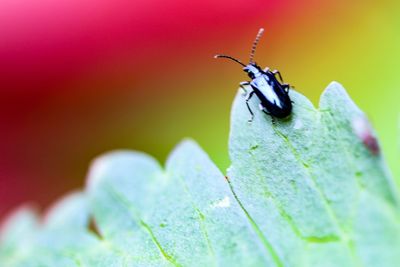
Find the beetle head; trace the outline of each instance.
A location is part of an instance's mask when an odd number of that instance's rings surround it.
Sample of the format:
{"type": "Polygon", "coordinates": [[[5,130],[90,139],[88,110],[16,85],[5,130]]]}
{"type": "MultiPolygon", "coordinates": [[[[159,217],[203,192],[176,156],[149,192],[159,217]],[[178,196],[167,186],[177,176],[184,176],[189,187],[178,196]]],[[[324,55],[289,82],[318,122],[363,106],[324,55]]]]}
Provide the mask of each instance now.
{"type": "Polygon", "coordinates": [[[253,79],[260,75],[262,73],[260,67],[255,64],[256,63],[251,63],[247,65],[243,68],[243,69],[248,75],[251,79],[253,79]]]}

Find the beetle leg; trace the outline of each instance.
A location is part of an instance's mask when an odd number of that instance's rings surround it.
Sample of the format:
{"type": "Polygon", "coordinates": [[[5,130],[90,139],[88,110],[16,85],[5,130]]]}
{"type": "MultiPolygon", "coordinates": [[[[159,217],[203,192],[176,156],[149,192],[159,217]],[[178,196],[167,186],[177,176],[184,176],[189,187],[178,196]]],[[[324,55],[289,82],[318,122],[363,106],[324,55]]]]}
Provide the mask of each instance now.
{"type": "Polygon", "coordinates": [[[270,71],[269,67],[267,67],[262,71],[266,72],[270,71]]]}
{"type": "Polygon", "coordinates": [[[276,76],[277,74],[281,82],[283,82],[283,79],[281,73],[277,70],[273,70],[272,73],[276,76]]]}
{"type": "Polygon", "coordinates": [[[268,112],[263,106],[263,109],[261,109],[263,112],[271,117],[271,121],[273,125],[276,125],[276,123],[275,119],[270,112],[268,112]]]}
{"type": "Polygon", "coordinates": [[[269,112],[264,108],[261,110],[266,114],[272,117],[272,114],[269,112]]]}
{"type": "Polygon", "coordinates": [[[249,111],[251,115],[251,117],[248,121],[248,122],[252,122],[254,118],[254,114],[250,107],[249,102],[249,101],[254,94],[256,92],[252,91],[247,95],[246,100],[246,104],[249,111]]]}
{"type": "Polygon", "coordinates": [[[285,84],[282,85],[286,93],[288,93],[290,89],[290,85],[285,83],[285,84]]]}
{"type": "Polygon", "coordinates": [[[245,96],[247,93],[247,89],[245,87],[250,85],[250,82],[246,81],[242,82],[241,81],[239,85],[240,87],[244,92],[245,96]]]}

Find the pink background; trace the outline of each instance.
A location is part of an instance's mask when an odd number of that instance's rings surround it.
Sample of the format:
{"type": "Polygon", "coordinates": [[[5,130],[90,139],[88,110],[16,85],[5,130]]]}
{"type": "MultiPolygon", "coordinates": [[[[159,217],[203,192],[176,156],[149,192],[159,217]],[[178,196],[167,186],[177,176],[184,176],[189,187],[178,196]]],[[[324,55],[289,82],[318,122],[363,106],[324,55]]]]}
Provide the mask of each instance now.
{"type": "Polygon", "coordinates": [[[83,186],[88,165],[95,156],[112,149],[123,148],[142,150],[164,161],[171,149],[184,137],[194,137],[223,170],[228,166],[227,140],[229,131],[229,109],[238,84],[247,77],[236,64],[213,60],[213,54],[222,52],[247,60],[251,44],[260,26],[267,30],[256,54],[256,60],[261,65],[279,69],[286,80],[317,104],[319,95],[332,79],[344,84],[353,98],[370,116],[382,139],[385,152],[396,174],[398,169],[397,129],[400,93],[399,58],[400,32],[399,4],[391,1],[372,2],[360,1],[185,1],[137,0],[133,1],[49,0],[1,0],[0,5],[0,216],[22,203],[31,201],[44,207],[69,190],[83,186]]]}

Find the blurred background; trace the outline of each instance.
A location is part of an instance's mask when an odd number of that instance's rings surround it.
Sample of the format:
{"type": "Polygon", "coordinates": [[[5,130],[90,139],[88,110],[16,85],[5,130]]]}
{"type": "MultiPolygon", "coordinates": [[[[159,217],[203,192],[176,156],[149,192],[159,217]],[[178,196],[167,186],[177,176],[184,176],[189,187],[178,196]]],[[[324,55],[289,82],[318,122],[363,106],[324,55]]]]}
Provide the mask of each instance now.
{"type": "Polygon", "coordinates": [[[183,137],[192,137],[203,147],[223,171],[229,164],[227,146],[230,106],[240,82],[248,78],[238,65],[230,62],[213,60],[213,54],[223,52],[247,61],[252,42],[259,28],[265,26],[266,32],[257,50],[256,59],[259,64],[280,70],[285,80],[317,104],[319,96],[330,81],[335,80],[343,84],[357,104],[367,113],[378,133],[386,157],[398,181],[400,176],[398,140],[400,85],[400,1],[347,1],[341,0],[311,1],[197,0],[190,1],[176,0],[95,0],[1,0],[0,5],[0,217],[21,203],[29,201],[44,207],[66,192],[83,186],[89,162],[96,156],[109,150],[124,148],[144,151],[164,162],[169,152],[183,137]]]}

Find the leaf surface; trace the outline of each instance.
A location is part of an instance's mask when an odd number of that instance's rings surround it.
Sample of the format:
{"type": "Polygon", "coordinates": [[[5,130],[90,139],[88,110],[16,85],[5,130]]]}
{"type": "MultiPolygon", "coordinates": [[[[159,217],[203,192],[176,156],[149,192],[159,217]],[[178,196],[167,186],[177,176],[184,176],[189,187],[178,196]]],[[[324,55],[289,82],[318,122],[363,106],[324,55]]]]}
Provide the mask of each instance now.
{"type": "MultiPolygon", "coordinates": [[[[290,95],[294,102],[293,114],[289,119],[272,121],[271,117],[257,111],[253,123],[248,123],[249,115],[242,93],[237,94],[232,109],[229,151],[232,164],[225,177],[194,141],[185,140],[171,153],[164,168],[149,155],[133,151],[116,151],[97,158],[91,166],[85,190],[68,195],[55,204],[41,222],[30,208],[19,210],[4,223],[1,231],[0,264],[9,266],[211,266],[397,266],[400,260],[400,221],[398,193],[381,155],[368,146],[356,126],[355,121],[366,121],[365,116],[355,105],[340,84],[332,83],[323,94],[318,108],[314,107],[307,98],[291,90],[290,95]]],[[[254,97],[250,104],[255,111],[258,103],[254,97]]],[[[367,135],[374,136],[373,130],[366,127],[367,135]]]]}

